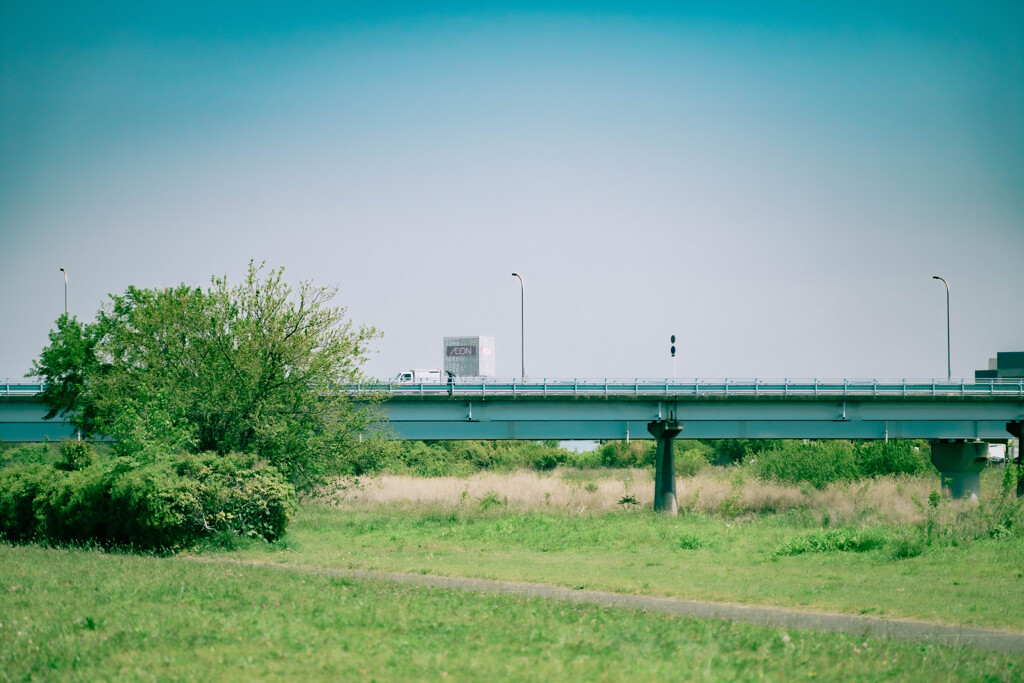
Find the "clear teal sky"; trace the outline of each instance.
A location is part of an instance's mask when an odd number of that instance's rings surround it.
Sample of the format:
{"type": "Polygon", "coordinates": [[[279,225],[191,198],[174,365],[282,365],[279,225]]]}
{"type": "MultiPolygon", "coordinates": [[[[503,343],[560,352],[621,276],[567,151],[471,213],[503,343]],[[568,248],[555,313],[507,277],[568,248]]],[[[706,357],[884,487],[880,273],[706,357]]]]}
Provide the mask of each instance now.
{"type": "Polygon", "coordinates": [[[1024,3],[992,2],[445,3],[0,3],[0,360],[0,378],[26,373],[63,305],[62,267],[69,269],[71,312],[91,319],[106,294],[137,286],[204,283],[215,273],[238,279],[251,258],[286,267],[290,277],[337,285],[352,317],[385,331],[367,371],[383,377],[411,367],[440,367],[443,335],[495,335],[500,375],[519,372],[519,271],[526,283],[526,369],[534,377],[671,376],[668,335],[679,336],[679,377],[932,377],[946,372],[945,290],[931,275],[945,276],[951,286],[953,375],[969,376],[999,350],[1024,350],[1024,3]]]}

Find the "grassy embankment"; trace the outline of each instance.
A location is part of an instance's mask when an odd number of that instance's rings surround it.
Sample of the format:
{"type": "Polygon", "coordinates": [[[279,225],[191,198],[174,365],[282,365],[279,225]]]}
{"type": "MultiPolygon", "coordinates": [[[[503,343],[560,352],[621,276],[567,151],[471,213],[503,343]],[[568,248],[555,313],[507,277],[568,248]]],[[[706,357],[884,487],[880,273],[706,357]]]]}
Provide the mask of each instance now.
{"type": "MultiPolygon", "coordinates": [[[[678,517],[657,516],[642,506],[616,504],[623,491],[643,501],[651,488],[642,471],[561,477],[532,474],[436,480],[387,477],[333,498],[333,505],[303,504],[285,543],[274,546],[254,545],[231,556],[327,567],[370,569],[547,583],[566,587],[923,620],[1024,631],[1024,539],[1011,536],[973,540],[990,500],[979,506],[944,502],[933,508],[926,498],[935,478],[886,479],[816,491],[750,481],[729,481],[729,474],[713,473],[678,482],[683,513],[678,517]]],[[[985,491],[998,490],[1000,472],[985,473],[985,491]]]]}
{"type": "Polygon", "coordinates": [[[316,680],[427,679],[572,680],[790,680],[796,677],[829,680],[1021,680],[1024,658],[925,644],[902,643],[668,616],[637,611],[504,596],[475,594],[251,567],[192,563],[176,559],[0,545],[0,589],[0,680],[42,680],[183,679],[240,680],[300,676],[316,680]]]}
{"type": "MultiPolygon", "coordinates": [[[[898,679],[1019,680],[1024,674],[1024,657],[683,618],[503,596],[485,596],[254,567],[191,564],[175,559],[0,545],[0,679],[247,678],[271,676],[440,678],[447,674],[466,677],[611,679],[640,678],[898,679]]],[[[936,621],[1024,631],[1024,542],[1012,533],[981,533],[995,502],[988,495],[980,507],[928,502],[935,476],[884,479],[817,489],[766,483],[738,471],[711,470],[679,481],[680,518],[649,513],[651,486],[649,471],[566,471],[438,479],[384,477],[303,506],[283,543],[245,545],[232,553],[207,549],[206,556],[273,560],[318,568],[362,568],[544,582],[562,586],[936,621]]],[[[999,490],[999,471],[984,474],[986,492],[999,490]]]]}

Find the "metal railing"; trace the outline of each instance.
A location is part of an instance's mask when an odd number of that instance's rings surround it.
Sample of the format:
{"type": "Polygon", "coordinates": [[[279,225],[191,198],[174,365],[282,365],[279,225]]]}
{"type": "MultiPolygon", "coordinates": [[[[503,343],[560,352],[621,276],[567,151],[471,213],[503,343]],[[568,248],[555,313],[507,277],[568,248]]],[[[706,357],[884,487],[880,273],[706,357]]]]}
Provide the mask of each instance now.
{"type": "Polygon", "coordinates": [[[32,396],[42,392],[46,385],[37,379],[13,379],[9,378],[0,380],[0,397],[9,396],[32,396]]]}
{"type": "MultiPolygon", "coordinates": [[[[624,379],[544,379],[455,378],[454,382],[391,382],[377,381],[347,386],[349,394],[380,393],[396,397],[439,396],[445,395],[479,397],[575,397],[581,398],[612,397],[639,398],[654,397],[691,398],[746,397],[824,397],[857,398],[883,397],[1004,398],[1024,400],[1024,380],[868,379],[655,379],[644,378],[624,379]]],[[[37,379],[2,379],[0,383],[0,397],[32,396],[41,392],[46,385],[37,379]]]]}
{"type": "Polygon", "coordinates": [[[456,378],[454,382],[373,382],[348,386],[351,394],[382,393],[395,397],[440,396],[444,395],[479,397],[566,397],[585,398],[608,397],[633,398],[658,397],[683,398],[837,397],[842,398],[902,397],[983,398],[995,397],[1024,400],[1024,380],[991,379],[986,380],[910,379],[696,379],[678,380],[654,379],[546,379],[456,378]]]}

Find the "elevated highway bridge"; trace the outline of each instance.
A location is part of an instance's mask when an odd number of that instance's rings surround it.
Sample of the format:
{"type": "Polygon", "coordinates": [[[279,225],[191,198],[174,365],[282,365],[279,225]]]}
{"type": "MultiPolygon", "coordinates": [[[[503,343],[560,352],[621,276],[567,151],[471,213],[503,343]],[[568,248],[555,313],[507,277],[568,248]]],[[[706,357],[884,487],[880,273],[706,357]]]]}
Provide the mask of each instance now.
{"type": "Polygon", "coordinates": [[[978,493],[989,442],[1020,438],[1024,415],[1024,381],[908,380],[581,380],[459,380],[449,383],[376,384],[349,388],[354,396],[369,394],[381,398],[383,415],[394,438],[423,440],[472,439],[656,439],[655,510],[677,512],[673,448],[674,438],[711,439],[757,438],[864,439],[926,439],[932,442],[932,459],[944,488],[957,498],[978,493]]]}
{"type": "MultiPolygon", "coordinates": [[[[956,497],[977,492],[988,443],[1020,438],[1024,415],[1024,380],[783,380],[737,379],[649,380],[458,378],[450,383],[368,383],[345,388],[354,400],[375,403],[390,438],[414,440],[499,439],[558,440],[657,439],[655,508],[668,511],[676,510],[673,446],[674,438],[708,439],[741,438],[878,439],[926,439],[932,442],[932,457],[946,488],[956,497]]],[[[70,437],[70,428],[58,421],[43,421],[44,410],[37,397],[43,386],[30,381],[0,382],[0,439],[15,442],[70,437]]]]}
{"type": "Polygon", "coordinates": [[[885,439],[1009,439],[1006,424],[1024,419],[1024,381],[872,380],[583,380],[459,380],[453,383],[381,383],[349,387],[355,397],[366,392],[383,398],[383,410],[395,438],[422,440],[481,439],[609,439],[654,438],[646,429],[650,422],[678,421],[683,431],[678,438],[707,439],[746,438],[885,439]]]}

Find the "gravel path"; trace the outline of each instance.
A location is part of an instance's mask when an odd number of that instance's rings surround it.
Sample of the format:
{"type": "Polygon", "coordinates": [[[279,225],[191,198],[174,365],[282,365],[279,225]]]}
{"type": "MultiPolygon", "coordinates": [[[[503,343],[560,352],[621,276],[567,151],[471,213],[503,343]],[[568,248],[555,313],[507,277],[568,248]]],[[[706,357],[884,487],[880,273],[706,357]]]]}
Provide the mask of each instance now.
{"type": "Polygon", "coordinates": [[[784,627],[842,633],[855,636],[868,636],[906,641],[926,642],[1006,653],[1024,652],[1024,633],[963,626],[952,626],[912,620],[823,613],[774,607],[765,607],[632,595],[590,590],[575,590],[549,585],[482,579],[306,566],[293,564],[211,558],[191,557],[189,561],[230,564],[361,579],[366,579],[474,592],[506,594],[667,613],[690,617],[723,619],[779,628],[784,627]]]}

